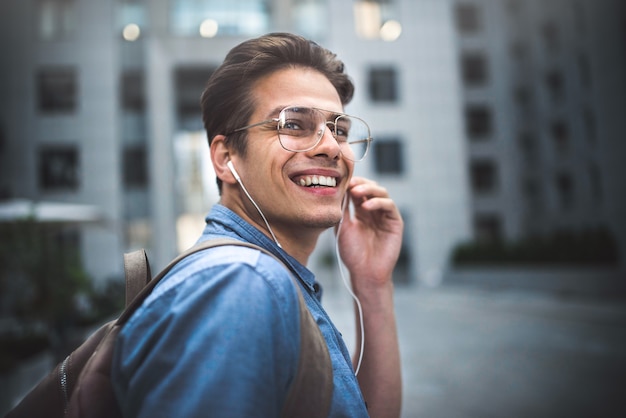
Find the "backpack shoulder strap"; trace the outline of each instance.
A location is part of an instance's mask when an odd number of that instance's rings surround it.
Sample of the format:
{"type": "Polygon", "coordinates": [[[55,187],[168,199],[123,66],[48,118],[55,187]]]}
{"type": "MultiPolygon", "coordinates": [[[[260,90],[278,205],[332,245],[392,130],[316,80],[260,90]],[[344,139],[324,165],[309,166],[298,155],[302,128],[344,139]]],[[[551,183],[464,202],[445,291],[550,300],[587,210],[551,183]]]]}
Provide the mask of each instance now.
{"type": "Polygon", "coordinates": [[[131,303],[144,288],[150,284],[150,291],[158,282],[176,264],[186,257],[196,252],[217,246],[226,245],[235,245],[254,246],[251,244],[227,238],[222,239],[208,240],[197,244],[179,255],[164,268],[153,281],[149,261],[145,250],[141,249],[128,253],[124,254],[125,290],[125,307],[128,308],[131,303]]]}
{"type": "Polygon", "coordinates": [[[302,294],[297,283],[294,283],[298,292],[300,315],[300,353],[297,371],[282,409],[281,417],[320,418],[328,416],[333,392],[333,377],[332,364],[327,344],[318,325],[307,307],[302,294]]]}
{"type": "Polygon", "coordinates": [[[176,257],[153,279],[151,277],[151,272],[147,255],[144,248],[130,253],[124,254],[124,265],[126,288],[125,300],[126,300],[125,308],[116,322],[121,324],[126,322],[129,318],[151,292],[164,276],[178,263],[191,254],[214,247],[226,245],[235,245],[246,246],[256,248],[261,248],[256,245],[228,238],[221,238],[201,242],[183,252],[176,257]]]}
{"type": "Polygon", "coordinates": [[[256,249],[274,258],[288,270],[297,291],[300,317],[300,352],[297,371],[283,407],[281,417],[319,418],[328,416],[333,389],[333,382],[332,365],[326,342],[315,320],[308,309],[296,278],[290,268],[277,257],[267,250],[254,244],[227,238],[202,241],[182,253],[169,263],[154,279],[150,280],[150,268],[145,250],[139,250],[125,255],[124,259],[126,278],[126,308],[117,322],[123,324],[143,301],[161,279],[179,262],[186,257],[199,251],[223,245],[234,245],[256,249]]]}
{"type": "Polygon", "coordinates": [[[152,276],[151,275],[150,267],[147,255],[144,249],[141,249],[133,252],[124,254],[125,287],[125,307],[128,307],[132,301],[151,280],[152,276]]]}

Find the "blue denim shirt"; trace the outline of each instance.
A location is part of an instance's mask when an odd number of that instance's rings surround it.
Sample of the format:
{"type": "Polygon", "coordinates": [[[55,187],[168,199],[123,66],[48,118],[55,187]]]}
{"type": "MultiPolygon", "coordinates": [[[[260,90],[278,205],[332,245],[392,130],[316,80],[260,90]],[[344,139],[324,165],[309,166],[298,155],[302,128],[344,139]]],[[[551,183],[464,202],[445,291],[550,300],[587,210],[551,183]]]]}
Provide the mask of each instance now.
{"type": "MultiPolygon", "coordinates": [[[[180,262],[156,288],[121,331],[115,349],[112,368],[113,386],[124,417],[279,417],[289,386],[297,369],[300,336],[297,295],[289,272],[273,258],[257,250],[233,246],[224,246],[197,253],[180,262]]],[[[207,217],[207,225],[200,240],[229,237],[260,245],[277,256],[295,272],[306,303],[326,339],[332,361],[334,389],[330,417],[364,417],[368,415],[352,366],[350,356],[341,336],[321,305],[321,290],[312,273],[263,234],[224,206],[215,205],[207,217]]]]}

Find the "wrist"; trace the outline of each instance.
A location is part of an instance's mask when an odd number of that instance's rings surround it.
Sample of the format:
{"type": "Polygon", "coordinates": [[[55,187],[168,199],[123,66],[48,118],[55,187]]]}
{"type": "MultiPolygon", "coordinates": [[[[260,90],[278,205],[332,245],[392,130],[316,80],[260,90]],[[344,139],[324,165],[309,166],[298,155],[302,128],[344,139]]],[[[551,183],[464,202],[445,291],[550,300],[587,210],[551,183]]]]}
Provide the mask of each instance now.
{"type": "Polygon", "coordinates": [[[383,300],[387,300],[388,296],[393,295],[394,289],[394,284],[391,275],[382,278],[364,277],[355,276],[351,275],[352,288],[355,294],[361,299],[371,299],[373,302],[383,297],[383,300]]]}

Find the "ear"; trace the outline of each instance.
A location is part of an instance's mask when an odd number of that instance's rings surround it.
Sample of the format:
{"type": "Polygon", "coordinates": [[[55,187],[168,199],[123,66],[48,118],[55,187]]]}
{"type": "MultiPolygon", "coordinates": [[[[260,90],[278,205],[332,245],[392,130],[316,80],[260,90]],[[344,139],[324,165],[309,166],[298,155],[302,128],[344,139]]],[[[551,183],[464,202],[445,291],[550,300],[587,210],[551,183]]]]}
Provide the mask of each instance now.
{"type": "Polygon", "coordinates": [[[235,184],[236,180],[229,169],[226,164],[233,156],[230,150],[225,143],[226,136],[222,135],[217,135],[211,140],[210,153],[211,159],[216,176],[224,183],[231,184],[235,184]]]}

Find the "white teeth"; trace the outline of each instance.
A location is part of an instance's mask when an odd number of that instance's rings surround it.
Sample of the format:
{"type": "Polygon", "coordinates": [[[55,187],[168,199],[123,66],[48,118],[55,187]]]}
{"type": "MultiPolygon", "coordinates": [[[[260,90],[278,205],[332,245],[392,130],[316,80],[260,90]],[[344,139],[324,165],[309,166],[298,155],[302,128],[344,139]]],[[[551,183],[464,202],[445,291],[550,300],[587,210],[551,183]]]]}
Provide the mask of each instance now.
{"type": "Polygon", "coordinates": [[[300,185],[302,186],[321,185],[319,186],[336,187],[337,182],[336,178],[332,177],[320,176],[315,175],[311,176],[302,177],[299,181],[300,185]]]}

